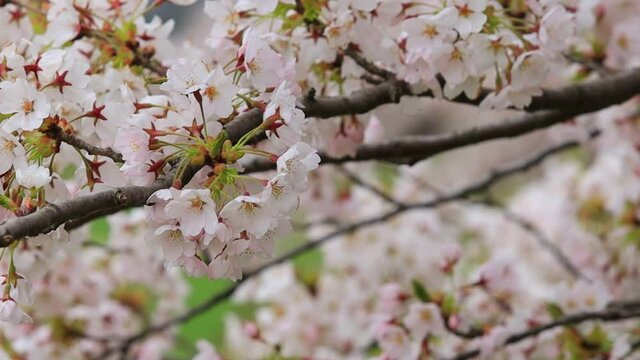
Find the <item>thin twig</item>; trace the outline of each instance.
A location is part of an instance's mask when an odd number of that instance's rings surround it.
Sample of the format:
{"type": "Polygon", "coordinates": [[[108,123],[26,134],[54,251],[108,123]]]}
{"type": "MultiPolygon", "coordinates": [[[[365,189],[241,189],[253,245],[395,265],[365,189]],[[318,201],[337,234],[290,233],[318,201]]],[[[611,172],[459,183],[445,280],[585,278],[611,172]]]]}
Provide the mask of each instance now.
{"type": "Polygon", "coordinates": [[[67,133],[57,126],[56,126],[46,133],[52,138],[57,139],[74,147],[78,149],[85,150],[88,154],[93,155],[104,156],[112,159],[115,163],[120,163],[124,162],[122,155],[109,147],[105,148],[94,146],[75,136],[67,133]]]}
{"type": "Polygon", "coordinates": [[[400,209],[406,205],[380,190],[371,184],[367,183],[349,170],[344,167],[336,167],[337,170],[345,177],[353,183],[365,189],[366,189],[387,202],[394,205],[400,209]]]}
{"type": "Polygon", "coordinates": [[[527,219],[494,201],[491,200],[487,201],[481,201],[482,204],[492,207],[501,213],[505,218],[519,226],[533,236],[541,247],[548,251],[564,269],[575,278],[589,280],[573,263],[562,251],[559,247],[550,240],[531,222],[527,219]]]}
{"type": "MultiPolygon", "coordinates": [[[[629,309],[619,308],[608,308],[602,311],[586,312],[569,315],[557,320],[516,333],[506,338],[502,346],[504,347],[538,335],[548,330],[563,326],[570,326],[582,323],[582,322],[598,320],[605,321],[617,321],[640,317],[640,309],[636,308],[629,309]]],[[[450,360],[463,360],[475,358],[481,354],[481,349],[474,349],[458,355],[450,360]]],[[[635,303],[640,304],[640,300],[635,303]]]]}
{"type": "Polygon", "coordinates": [[[372,74],[380,77],[384,79],[394,79],[396,75],[392,72],[378,66],[373,63],[360,54],[355,48],[351,46],[344,50],[344,54],[352,59],[362,68],[368,72],[372,74]]]}

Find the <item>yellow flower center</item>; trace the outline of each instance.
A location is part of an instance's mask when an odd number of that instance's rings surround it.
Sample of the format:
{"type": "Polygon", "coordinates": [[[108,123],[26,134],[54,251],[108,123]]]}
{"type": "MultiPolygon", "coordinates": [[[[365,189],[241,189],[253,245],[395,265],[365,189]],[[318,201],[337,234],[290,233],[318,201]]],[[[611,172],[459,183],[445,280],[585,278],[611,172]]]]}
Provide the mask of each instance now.
{"type": "Polygon", "coordinates": [[[195,198],[191,200],[191,207],[190,207],[192,211],[201,211],[203,207],[204,203],[201,199],[197,198],[195,198]]]}
{"type": "Polygon", "coordinates": [[[432,320],[432,317],[431,312],[425,309],[425,310],[420,311],[420,319],[425,322],[428,322],[432,320]]]}
{"type": "Polygon", "coordinates": [[[24,113],[26,114],[30,113],[34,111],[34,101],[32,100],[24,100],[21,107],[24,113]]]}
{"type": "Polygon", "coordinates": [[[423,30],[423,34],[424,36],[429,38],[433,38],[438,35],[438,33],[437,28],[433,25],[426,25],[423,30]]]}
{"type": "Polygon", "coordinates": [[[262,67],[259,61],[256,60],[258,59],[253,59],[247,64],[252,73],[259,73],[262,71],[262,67]]]}
{"type": "Polygon", "coordinates": [[[219,94],[219,93],[216,87],[214,87],[210,86],[205,89],[204,93],[211,101],[215,99],[219,94]]]}
{"type": "Polygon", "coordinates": [[[257,204],[249,202],[243,202],[240,208],[246,215],[253,215],[254,211],[255,213],[256,208],[257,208],[261,207],[257,204]]]}

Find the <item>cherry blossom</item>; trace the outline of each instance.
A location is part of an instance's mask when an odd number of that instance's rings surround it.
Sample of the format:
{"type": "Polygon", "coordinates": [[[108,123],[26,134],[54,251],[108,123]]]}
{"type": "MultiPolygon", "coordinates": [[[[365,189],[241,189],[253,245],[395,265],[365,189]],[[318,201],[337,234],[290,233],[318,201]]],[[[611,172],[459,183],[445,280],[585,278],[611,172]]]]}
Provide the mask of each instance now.
{"type": "Polygon", "coordinates": [[[47,100],[46,95],[37,91],[33,86],[23,79],[18,79],[14,82],[5,81],[0,83],[0,93],[4,99],[0,106],[0,113],[11,116],[2,123],[3,129],[8,132],[20,129],[23,130],[32,130],[36,129],[41,125],[43,120],[49,113],[51,107],[47,100]]]}
{"type": "Polygon", "coordinates": [[[440,334],[444,329],[442,319],[439,308],[434,304],[425,304],[415,303],[410,305],[407,315],[404,317],[403,322],[408,329],[413,338],[418,339],[423,339],[428,334],[440,334]]]}
{"type": "Polygon", "coordinates": [[[215,204],[211,198],[209,190],[191,189],[185,189],[167,203],[164,209],[165,214],[169,217],[178,220],[180,224],[180,228],[186,236],[194,236],[199,234],[204,231],[210,234],[215,234],[217,227],[217,217],[215,204]]]}
{"type": "Polygon", "coordinates": [[[289,150],[279,157],[277,161],[278,171],[287,175],[287,179],[296,190],[306,188],[306,175],[311,171],[317,168],[320,161],[320,158],[312,147],[302,142],[299,142],[291,147],[289,150]]]}
{"type": "Polygon", "coordinates": [[[164,225],[157,228],[154,232],[153,238],[161,241],[164,256],[169,261],[174,261],[183,255],[188,257],[195,255],[196,246],[196,242],[185,239],[180,227],[173,225],[164,225]]]}
{"type": "Polygon", "coordinates": [[[230,201],[220,212],[220,216],[230,228],[237,232],[241,230],[245,230],[249,233],[257,237],[262,237],[272,225],[272,216],[266,202],[259,198],[252,196],[239,196],[230,201]]]}
{"type": "Polygon", "coordinates": [[[33,319],[29,315],[22,311],[14,299],[8,298],[10,299],[0,299],[0,320],[13,324],[28,323],[32,323],[33,319]]]}
{"type": "Polygon", "coordinates": [[[224,118],[230,115],[234,111],[231,101],[238,91],[238,87],[232,83],[232,79],[225,75],[223,69],[219,67],[209,73],[203,83],[201,91],[202,93],[203,105],[207,114],[213,113],[220,117],[224,118]]]}
{"type": "Polygon", "coordinates": [[[25,161],[24,157],[25,153],[24,149],[17,139],[11,134],[1,129],[0,130],[0,174],[6,173],[14,164],[21,163],[25,161]]]}
{"type": "Polygon", "coordinates": [[[52,178],[49,169],[45,167],[33,164],[26,167],[18,168],[16,171],[16,181],[22,186],[26,188],[38,188],[42,187],[46,185],[50,182],[52,178]]]}
{"type": "Polygon", "coordinates": [[[444,19],[444,22],[456,30],[461,37],[464,38],[468,37],[472,33],[476,33],[480,31],[487,20],[487,16],[484,14],[488,1],[486,0],[453,0],[451,6],[444,9],[441,13],[444,19]]]}
{"type": "Polygon", "coordinates": [[[284,67],[284,63],[282,57],[272,49],[266,39],[262,38],[254,31],[247,31],[244,35],[241,50],[241,58],[243,58],[243,67],[247,73],[248,77],[256,88],[261,89],[277,86],[280,82],[280,77],[279,73],[284,67]]]}

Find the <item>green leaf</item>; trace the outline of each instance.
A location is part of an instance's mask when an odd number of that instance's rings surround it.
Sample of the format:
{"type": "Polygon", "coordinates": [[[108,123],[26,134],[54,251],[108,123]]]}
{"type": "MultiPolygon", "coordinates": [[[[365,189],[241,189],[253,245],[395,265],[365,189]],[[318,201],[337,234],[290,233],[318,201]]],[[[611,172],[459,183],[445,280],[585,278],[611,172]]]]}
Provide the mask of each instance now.
{"type": "Polygon", "coordinates": [[[584,337],[589,343],[597,345],[600,349],[605,352],[609,352],[613,347],[613,341],[610,340],[605,330],[600,324],[596,324],[589,333],[584,337]]]}
{"type": "Polygon", "coordinates": [[[137,32],[137,30],[136,26],[134,22],[125,22],[122,27],[116,29],[115,33],[117,38],[122,41],[124,42],[132,40],[134,40],[137,32]]]}
{"type": "Polygon", "coordinates": [[[457,307],[456,300],[454,296],[450,294],[446,294],[444,298],[441,306],[442,312],[445,317],[449,317],[451,315],[456,313],[457,311],[457,307]]]}
{"type": "Polygon", "coordinates": [[[11,199],[6,196],[2,195],[0,195],[0,206],[8,210],[12,211],[16,210],[15,205],[11,199]]]}
{"type": "Polygon", "coordinates": [[[416,297],[423,302],[429,302],[431,301],[431,297],[427,290],[426,289],[420,282],[413,278],[412,282],[412,286],[413,292],[416,297]]]}
{"type": "Polygon", "coordinates": [[[633,228],[627,232],[624,238],[624,243],[628,246],[635,246],[640,249],[640,228],[633,228]]]}
{"type": "Polygon", "coordinates": [[[99,219],[92,221],[89,226],[89,237],[92,242],[99,244],[104,244],[108,243],[109,239],[110,231],[110,226],[106,218],[99,218],[99,219]]]}
{"type": "Polygon", "coordinates": [[[564,316],[564,312],[563,311],[558,304],[550,302],[546,304],[546,310],[553,320],[557,320],[564,316]]]}
{"type": "Polygon", "coordinates": [[[0,113],[0,121],[2,121],[9,118],[15,114],[16,113],[12,113],[6,114],[0,113]]]}
{"type": "Polygon", "coordinates": [[[297,279],[311,289],[315,288],[318,279],[323,266],[323,254],[321,250],[315,249],[316,250],[309,251],[297,257],[292,261],[297,279]]]}
{"type": "Polygon", "coordinates": [[[237,169],[227,167],[221,172],[219,176],[220,180],[223,184],[230,185],[236,182],[235,181],[235,180],[239,173],[237,169]]]}

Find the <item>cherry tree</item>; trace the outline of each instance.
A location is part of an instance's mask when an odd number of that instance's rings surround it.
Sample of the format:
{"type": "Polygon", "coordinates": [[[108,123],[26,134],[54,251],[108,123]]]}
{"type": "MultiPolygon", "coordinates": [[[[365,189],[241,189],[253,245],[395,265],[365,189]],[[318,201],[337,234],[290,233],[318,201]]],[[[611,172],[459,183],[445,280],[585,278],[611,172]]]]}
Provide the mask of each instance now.
{"type": "MultiPolygon", "coordinates": [[[[233,359],[638,359],[640,341],[640,1],[629,0],[213,0],[203,2],[211,31],[203,43],[175,43],[169,38],[175,23],[149,15],[167,0],[0,0],[0,359],[162,359],[181,343],[178,327],[224,303],[249,304],[255,309],[249,319],[229,311],[224,318],[224,341],[207,341],[209,328],[200,329],[202,339],[185,351],[196,360],[233,359]],[[468,127],[425,135],[398,135],[390,128],[414,114],[426,114],[443,105],[447,109],[473,109],[469,114],[490,114],[490,121],[474,117],[468,127]],[[228,287],[193,308],[185,304],[190,288],[186,277],[233,280],[228,287]],[[506,138],[510,160],[474,169],[470,161],[449,156],[451,151],[470,147],[484,163],[499,155],[482,144],[506,138]],[[312,253],[321,260],[312,271],[303,271],[294,260],[312,253]],[[96,220],[108,225],[102,240],[95,240],[96,220]]],[[[194,0],[173,0],[174,5],[203,6],[194,0]]]]}

